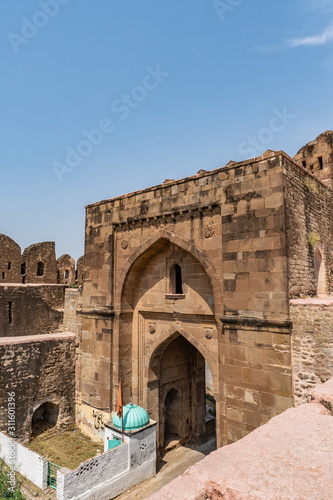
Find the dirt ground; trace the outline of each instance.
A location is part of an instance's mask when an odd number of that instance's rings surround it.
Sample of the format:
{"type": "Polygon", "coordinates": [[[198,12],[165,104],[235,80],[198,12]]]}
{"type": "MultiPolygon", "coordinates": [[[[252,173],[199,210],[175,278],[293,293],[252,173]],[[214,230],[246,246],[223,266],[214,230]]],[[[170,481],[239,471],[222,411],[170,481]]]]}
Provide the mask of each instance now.
{"type": "Polygon", "coordinates": [[[155,477],[140,484],[117,497],[116,500],[142,500],[151,494],[157,491],[184,472],[191,466],[216,449],[216,439],[214,438],[209,441],[201,445],[193,446],[189,445],[180,446],[166,453],[158,467],[158,471],[155,477]]]}

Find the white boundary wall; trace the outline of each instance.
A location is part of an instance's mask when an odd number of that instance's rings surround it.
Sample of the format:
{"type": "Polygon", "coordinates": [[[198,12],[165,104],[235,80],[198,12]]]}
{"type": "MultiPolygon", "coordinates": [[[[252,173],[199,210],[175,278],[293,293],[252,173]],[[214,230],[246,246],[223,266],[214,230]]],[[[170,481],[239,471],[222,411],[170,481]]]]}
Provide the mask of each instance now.
{"type": "Polygon", "coordinates": [[[48,463],[47,459],[18,443],[13,439],[2,433],[0,433],[0,457],[8,466],[15,460],[15,470],[17,471],[34,484],[41,489],[46,489],[48,481],[48,463]]]}
{"type": "Polygon", "coordinates": [[[64,468],[57,471],[57,500],[108,500],[114,497],[156,474],[156,425],[152,425],[129,437],[128,441],[82,464],[74,472],[64,468]]]}

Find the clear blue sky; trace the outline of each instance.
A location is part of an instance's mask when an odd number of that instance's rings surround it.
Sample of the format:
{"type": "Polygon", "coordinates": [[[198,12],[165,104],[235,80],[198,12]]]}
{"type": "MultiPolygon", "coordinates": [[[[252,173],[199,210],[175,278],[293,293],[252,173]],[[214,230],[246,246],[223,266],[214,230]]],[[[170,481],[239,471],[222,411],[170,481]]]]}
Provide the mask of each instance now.
{"type": "Polygon", "coordinates": [[[332,86],[333,82],[333,1],[329,0],[223,0],[219,1],[207,0],[22,0],[18,2],[3,0],[0,9],[1,61],[0,97],[1,101],[1,231],[15,239],[23,248],[37,241],[55,240],[58,256],[68,252],[76,259],[83,253],[85,205],[163,182],[167,178],[180,178],[194,174],[201,168],[209,170],[224,165],[231,159],[238,161],[270,149],[282,149],[293,156],[302,145],[333,126],[332,86]]]}

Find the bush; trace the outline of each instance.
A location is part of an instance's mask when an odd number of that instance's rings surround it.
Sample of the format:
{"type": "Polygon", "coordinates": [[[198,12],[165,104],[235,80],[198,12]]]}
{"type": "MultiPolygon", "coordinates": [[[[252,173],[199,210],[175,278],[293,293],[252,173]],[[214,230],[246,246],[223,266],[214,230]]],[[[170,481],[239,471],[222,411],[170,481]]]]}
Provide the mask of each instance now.
{"type": "Polygon", "coordinates": [[[8,472],[9,474],[9,469],[4,462],[0,459],[0,499],[7,499],[26,500],[26,497],[19,491],[20,483],[16,480],[14,491],[9,481],[8,472]]]}

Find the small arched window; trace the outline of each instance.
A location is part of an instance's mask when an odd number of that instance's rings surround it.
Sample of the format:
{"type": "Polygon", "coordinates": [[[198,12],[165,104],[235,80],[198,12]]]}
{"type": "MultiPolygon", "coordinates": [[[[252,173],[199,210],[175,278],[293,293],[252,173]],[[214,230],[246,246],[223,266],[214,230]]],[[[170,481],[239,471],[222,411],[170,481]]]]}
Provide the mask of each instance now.
{"type": "Polygon", "coordinates": [[[38,262],[37,267],[37,276],[43,276],[44,274],[44,263],[42,262],[38,262]]]}
{"type": "Polygon", "coordinates": [[[170,274],[171,284],[171,293],[174,294],[183,294],[182,272],[181,268],[178,264],[176,264],[172,266],[170,274]]]}

